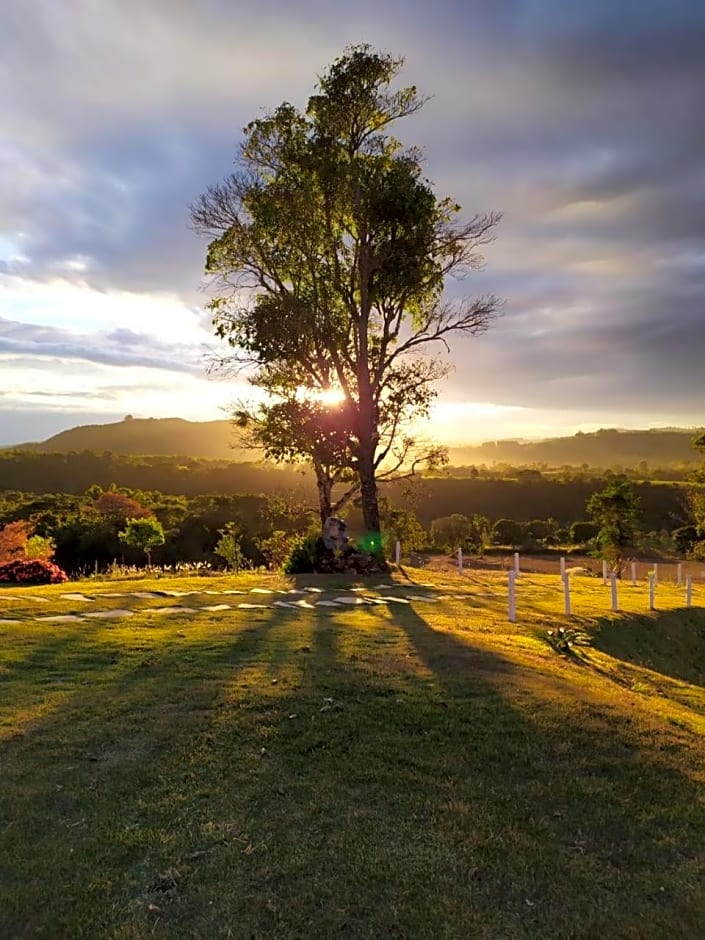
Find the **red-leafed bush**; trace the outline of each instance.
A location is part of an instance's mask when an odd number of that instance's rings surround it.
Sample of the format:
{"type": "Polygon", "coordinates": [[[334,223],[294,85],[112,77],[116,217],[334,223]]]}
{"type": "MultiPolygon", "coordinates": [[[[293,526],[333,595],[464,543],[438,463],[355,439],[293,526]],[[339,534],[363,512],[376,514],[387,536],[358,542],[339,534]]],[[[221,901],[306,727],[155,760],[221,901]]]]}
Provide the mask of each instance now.
{"type": "Polygon", "coordinates": [[[60,583],[68,580],[66,573],[54,563],[39,559],[17,559],[0,565],[0,583],[27,584],[39,584],[60,583]]]}

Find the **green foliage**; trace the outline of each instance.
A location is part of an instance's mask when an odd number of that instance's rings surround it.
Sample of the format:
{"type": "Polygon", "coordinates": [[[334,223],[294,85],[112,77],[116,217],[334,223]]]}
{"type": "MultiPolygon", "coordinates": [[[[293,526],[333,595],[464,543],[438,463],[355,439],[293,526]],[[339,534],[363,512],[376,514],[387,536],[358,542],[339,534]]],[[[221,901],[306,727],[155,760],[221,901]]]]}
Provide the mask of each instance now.
{"type": "Polygon", "coordinates": [[[522,525],[518,522],[512,519],[503,518],[496,521],[492,530],[492,540],[495,545],[502,545],[517,548],[521,546],[524,538],[524,530],[522,525]]]}
{"type": "Polygon", "coordinates": [[[396,541],[401,542],[402,553],[421,551],[425,548],[427,541],[427,534],[417,518],[414,510],[385,507],[383,514],[383,529],[385,548],[389,556],[393,555],[396,541]]]}
{"type": "Polygon", "coordinates": [[[241,542],[241,534],[237,525],[230,521],[223,529],[218,530],[220,537],[213,550],[215,554],[222,558],[225,562],[227,568],[237,572],[243,567],[244,557],[241,542]]]}
{"type": "Polygon", "coordinates": [[[458,513],[453,513],[452,515],[435,519],[431,522],[431,537],[434,545],[448,551],[453,551],[465,545],[470,535],[472,527],[470,519],[465,515],[458,513]]]}
{"type": "Polygon", "coordinates": [[[270,536],[259,541],[259,547],[267,562],[270,569],[277,570],[286,566],[294,548],[301,540],[301,536],[276,529],[270,536]]]}
{"type": "Polygon", "coordinates": [[[597,537],[599,531],[599,527],[596,523],[588,521],[578,521],[571,524],[569,531],[570,542],[574,545],[579,545],[587,543],[597,537]]]}
{"type": "Polygon", "coordinates": [[[554,630],[553,629],[546,631],[546,639],[550,646],[557,652],[567,655],[574,655],[574,647],[585,646],[590,646],[592,642],[591,636],[587,633],[574,628],[569,628],[559,627],[554,630]]]}
{"type": "Polygon", "coordinates": [[[24,549],[24,554],[27,559],[39,559],[49,561],[53,558],[56,548],[54,541],[49,537],[45,537],[35,534],[30,537],[25,544],[24,549]]]}
{"type": "Polygon", "coordinates": [[[614,479],[604,489],[590,497],[586,505],[587,512],[599,528],[597,538],[602,556],[614,571],[621,572],[627,552],[636,549],[637,525],[640,502],[630,481],[614,479]]]}
{"type": "Polygon", "coordinates": [[[316,547],[319,536],[312,533],[307,535],[297,537],[291,545],[289,551],[288,555],[284,561],[283,566],[284,572],[290,575],[312,573],[314,570],[314,565],[316,557],[316,547]]]}
{"type": "Polygon", "coordinates": [[[154,548],[165,543],[165,538],[163,528],[160,522],[155,517],[145,517],[141,518],[132,518],[127,520],[126,528],[118,534],[120,540],[130,547],[143,551],[147,557],[147,564],[151,565],[151,553],[154,548]]]}

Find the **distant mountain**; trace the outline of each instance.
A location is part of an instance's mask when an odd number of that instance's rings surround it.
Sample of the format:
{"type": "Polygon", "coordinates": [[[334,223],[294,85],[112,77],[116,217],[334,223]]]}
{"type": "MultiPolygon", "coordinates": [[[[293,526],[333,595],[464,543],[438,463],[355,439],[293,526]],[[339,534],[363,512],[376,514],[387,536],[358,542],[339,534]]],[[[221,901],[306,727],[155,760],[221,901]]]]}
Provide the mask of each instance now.
{"type": "MultiPolygon", "coordinates": [[[[703,429],[669,429],[623,430],[609,429],[538,441],[499,440],[475,446],[451,447],[449,453],[452,466],[501,463],[517,465],[542,464],[553,467],[565,465],[605,467],[615,466],[634,467],[643,460],[654,467],[693,462],[700,459],[692,446],[692,441],[703,429]]],[[[259,458],[257,452],[242,447],[242,439],[228,420],[193,422],[178,418],[158,419],[135,419],[128,417],[120,422],[76,427],[57,434],[42,442],[22,445],[21,449],[50,453],[61,453],[91,451],[130,455],[179,456],[250,462],[259,458]]]]}
{"type": "Polygon", "coordinates": [[[580,432],[573,436],[536,441],[501,440],[480,445],[450,449],[451,464],[455,466],[478,464],[506,463],[515,465],[542,464],[552,467],[567,465],[579,466],[585,464],[596,467],[635,467],[643,461],[653,466],[664,466],[693,462],[700,459],[692,444],[694,438],[703,431],[697,429],[670,429],[628,430],[604,429],[589,433],[580,432]]]}
{"type": "Polygon", "coordinates": [[[250,461],[258,459],[258,453],[243,447],[241,438],[229,420],[194,422],[178,418],[152,419],[139,419],[129,417],[119,422],[107,424],[79,426],[59,433],[42,442],[22,445],[17,448],[49,453],[61,453],[91,451],[96,452],[109,452],[125,455],[162,455],[196,457],[237,461],[250,461]]]}

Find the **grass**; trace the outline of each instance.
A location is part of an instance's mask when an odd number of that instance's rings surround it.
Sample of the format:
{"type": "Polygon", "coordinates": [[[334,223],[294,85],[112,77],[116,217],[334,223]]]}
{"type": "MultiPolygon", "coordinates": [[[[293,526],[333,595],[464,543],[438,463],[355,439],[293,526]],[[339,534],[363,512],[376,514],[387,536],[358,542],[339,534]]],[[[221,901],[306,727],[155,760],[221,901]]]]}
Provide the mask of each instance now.
{"type": "MultiPolygon", "coordinates": [[[[621,586],[622,614],[608,614],[609,592],[598,579],[573,579],[573,624],[591,643],[561,656],[547,643],[547,630],[566,624],[557,577],[520,577],[517,625],[507,623],[503,576],[455,577],[411,571],[395,577],[396,588],[375,593],[445,596],[443,601],[356,608],[274,609],[154,613],[170,603],[199,607],[240,598],[95,598],[94,607],[129,607],[139,612],[126,621],[37,622],[36,617],[88,610],[91,603],[61,599],[62,593],[164,589],[170,582],[95,583],[0,592],[0,625],[0,937],[96,938],[399,938],[696,937],[705,922],[705,590],[695,588],[693,610],[680,608],[682,591],[659,584],[656,612],[646,612],[646,587],[621,586]]],[[[178,590],[249,589],[265,579],[251,576],[173,581],[178,590]]],[[[287,590],[294,582],[268,577],[272,589],[287,590]]],[[[348,591],[350,581],[315,582],[348,591]]]]}

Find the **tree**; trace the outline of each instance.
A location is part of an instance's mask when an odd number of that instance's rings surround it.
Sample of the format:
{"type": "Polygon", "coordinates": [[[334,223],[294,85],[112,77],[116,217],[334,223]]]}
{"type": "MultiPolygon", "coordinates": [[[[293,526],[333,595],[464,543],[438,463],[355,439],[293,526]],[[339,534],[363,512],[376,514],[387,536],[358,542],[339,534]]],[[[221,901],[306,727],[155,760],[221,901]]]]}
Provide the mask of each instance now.
{"type": "Polygon", "coordinates": [[[495,521],[492,531],[492,541],[497,545],[508,545],[517,548],[521,546],[524,536],[524,530],[522,525],[518,522],[512,519],[503,518],[495,521]]]}
{"type": "Polygon", "coordinates": [[[24,557],[25,547],[30,535],[29,527],[25,521],[21,520],[11,522],[0,528],[0,563],[9,562],[24,557]]]}
{"type": "Polygon", "coordinates": [[[458,513],[435,519],[431,521],[431,536],[434,543],[438,546],[450,551],[464,546],[470,535],[472,526],[469,517],[458,513]]]}
{"type": "Polygon", "coordinates": [[[637,532],[638,513],[640,502],[630,481],[614,479],[604,489],[592,495],[588,500],[586,506],[587,513],[598,527],[597,540],[602,556],[617,574],[621,574],[627,553],[635,547],[637,532]]]}
{"type": "Polygon", "coordinates": [[[570,541],[572,545],[583,544],[592,540],[598,535],[599,530],[599,526],[593,522],[585,521],[576,521],[570,525],[569,534],[570,541]]]}
{"type": "Polygon", "coordinates": [[[230,345],[225,360],[231,367],[254,366],[256,377],[273,366],[290,384],[290,368],[308,391],[339,390],[348,410],[350,465],[358,478],[364,522],[368,532],[380,532],[377,477],[394,454],[410,416],[427,415],[435,394],[434,384],[445,372],[445,364],[432,353],[456,334],[475,335],[487,330],[498,310],[497,298],[443,300],[445,278],[481,266],[479,247],[489,242],[500,215],[491,212],[458,223],[459,206],[449,199],[438,199],[422,173],[419,151],[404,148],[390,133],[392,123],[421,109],[423,102],[414,88],[390,89],[403,61],[360,45],[346,50],[321,78],[304,114],[287,103],[247,126],[233,174],[208,190],[190,209],[194,229],[210,238],[205,269],[213,277],[216,293],[210,304],[216,334],[230,345]]]}
{"type": "Polygon", "coordinates": [[[151,553],[154,548],[165,543],[164,531],[161,524],[155,517],[129,518],[125,529],[119,533],[119,539],[130,547],[143,551],[146,555],[148,567],[151,565],[151,553]]]}
{"type": "Polygon", "coordinates": [[[238,525],[230,521],[223,529],[217,530],[220,537],[213,550],[215,554],[224,559],[227,569],[233,569],[237,572],[243,564],[244,558],[241,543],[241,534],[238,525]]]}

